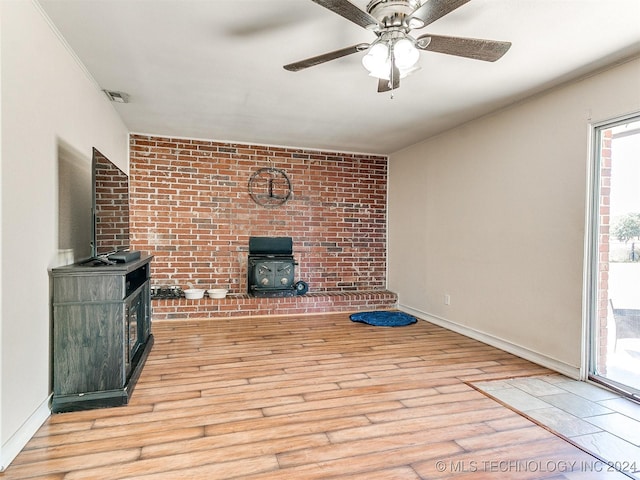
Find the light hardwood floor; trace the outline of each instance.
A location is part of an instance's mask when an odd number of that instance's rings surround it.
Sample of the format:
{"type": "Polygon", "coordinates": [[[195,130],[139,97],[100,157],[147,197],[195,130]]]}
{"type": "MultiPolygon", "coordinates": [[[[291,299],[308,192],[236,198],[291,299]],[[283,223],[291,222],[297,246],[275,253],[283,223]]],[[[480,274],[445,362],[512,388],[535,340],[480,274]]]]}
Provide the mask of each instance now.
{"type": "Polygon", "coordinates": [[[124,407],[52,415],[0,479],[233,479],[348,479],[355,480],[451,478],[618,478],[617,474],[587,472],[596,459],[470,387],[466,381],[546,374],[548,370],[491,347],[423,321],[407,327],[375,327],[351,322],[346,314],[312,316],[224,319],[155,322],[153,328],[156,341],[129,405],[124,407]],[[566,472],[574,461],[572,473],[566,472]]]}

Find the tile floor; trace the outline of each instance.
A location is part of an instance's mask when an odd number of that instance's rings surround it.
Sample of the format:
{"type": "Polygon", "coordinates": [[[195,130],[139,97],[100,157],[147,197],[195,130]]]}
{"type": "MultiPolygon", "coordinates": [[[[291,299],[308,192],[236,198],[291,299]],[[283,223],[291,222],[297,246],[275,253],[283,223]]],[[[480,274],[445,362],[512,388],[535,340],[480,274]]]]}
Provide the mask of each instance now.
{"type": "Polygon", "coordinates": [[[591,384],[574,380],[559,374],[479,382],[471,383],[474,387],[587,451],[631,477],[640,479],[640,405],[607,390],[591,384]]]}

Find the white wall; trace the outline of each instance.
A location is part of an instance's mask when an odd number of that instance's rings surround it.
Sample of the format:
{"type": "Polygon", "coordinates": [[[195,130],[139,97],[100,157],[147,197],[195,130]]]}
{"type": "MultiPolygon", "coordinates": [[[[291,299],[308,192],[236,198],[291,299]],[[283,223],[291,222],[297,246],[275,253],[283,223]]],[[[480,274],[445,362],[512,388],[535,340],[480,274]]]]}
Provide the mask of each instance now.
{"type": "Polygon", "coordinates": [[[5,467],[47,415],[50,391],[50,301],[48,269],[58,263],[57,155],[61,145],[80,153],[90,163],[92,147],[96,147],[126,170],[127,163],[128,132],[106,97],[78,64],[49,25],[36,2],[24,0],[0,0],[1,120],[1,204],[0,219],[1,223],[0,338],[1,355],[0,406],[0,466],[5,467]]]}
{"type": "Polygon", "coordinates": [[[398,293],[402,309],[519,353],[569,374],[577,374],[581,361],[582,299],[587,178],[588,174],[590,123],[640,111],[640,58],[538,96],[391,155],[389,182],[389,288],[398,293]],[[444,305],[444,295],[450,295],[450,305],[444,305]]]}

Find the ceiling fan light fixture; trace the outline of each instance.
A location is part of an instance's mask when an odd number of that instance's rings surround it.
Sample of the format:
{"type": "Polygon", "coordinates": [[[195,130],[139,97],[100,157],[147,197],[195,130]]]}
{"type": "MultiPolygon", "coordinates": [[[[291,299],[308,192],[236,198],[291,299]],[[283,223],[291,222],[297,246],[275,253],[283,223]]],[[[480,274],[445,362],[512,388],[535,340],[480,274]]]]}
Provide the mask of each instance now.
{"type": "Polygon", "coordinates": [[[404,37],[396,41],[393,46],[393,50],[396,66],[401,70],[407,70],[413,68],[417,63],[419,59],[419,52],[412,41],[408,38],[404,37]]]}
{"type": "Polygon", "coordinates": [[[399,69],[400,73],[400,78],[404,78],[410,74],[421,69],[421,65],[416,64],[415,65],[409,68],[403,69],[399,69]]]}
{"type": "Polygon", "coordinates": [[[369,76],[373,77],[378,78],[389,80],[391,68],[391,64],[388,59],[386,62],[375,69],[370,71],[369,76]]]}
{"type": "Polygon", "coordinates": [[[368,49],[367,53],[363,56],[362,61],[363,66],[375,77],[374,72],[378,72],[382,69],[388,69],[390,67],[389,60],[389,48],[387,44],[383,42],[376,42],[368,49]]]}
{"type": "Polygon", "coordinates": [[[419,69],[417,65],[420,54],[412,39],[405,37],[391,39],[381,39],[372,45],[362,59],[363,66],[368,70],[370,76],[382,79],[389,80],[391,73],[391,64],[392,52],[395,64],[402,78],[419,69]]]}

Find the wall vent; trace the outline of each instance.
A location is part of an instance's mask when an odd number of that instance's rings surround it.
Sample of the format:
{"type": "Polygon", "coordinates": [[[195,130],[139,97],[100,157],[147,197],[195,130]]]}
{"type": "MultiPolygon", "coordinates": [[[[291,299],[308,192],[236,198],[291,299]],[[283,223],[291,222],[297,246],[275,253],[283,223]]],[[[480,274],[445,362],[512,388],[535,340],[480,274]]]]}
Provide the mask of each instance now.
{"type": "Polygon", "coordinates": [[[104,90],[103,89],[104,92],[111,101],[118,103],[129,103],[129,95],[123,92],[104,90]]]}

